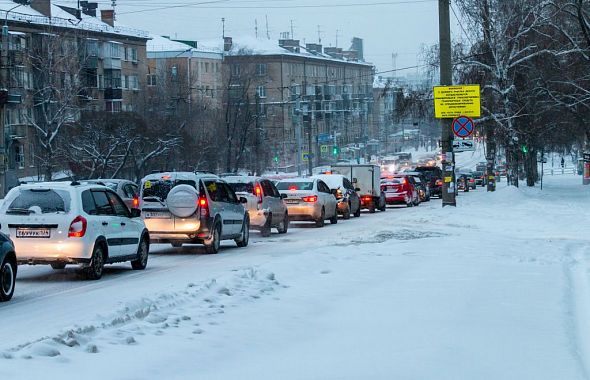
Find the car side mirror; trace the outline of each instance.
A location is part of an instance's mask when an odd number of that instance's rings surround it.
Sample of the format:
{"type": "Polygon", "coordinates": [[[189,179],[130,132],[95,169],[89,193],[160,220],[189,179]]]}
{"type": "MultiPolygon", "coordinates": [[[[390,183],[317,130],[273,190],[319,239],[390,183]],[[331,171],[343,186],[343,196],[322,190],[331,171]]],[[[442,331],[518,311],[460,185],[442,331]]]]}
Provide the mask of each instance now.
{"type": "Polygon", "coordinates": [[[141,216],[141,210],[136,208],[132,208],[130,211],[130,214],[131,218],[137,218],[141,216]]]}
{"type": "Polygon", "coordinates": [[[288,197],[287,194],[280,194],[280,198],[282,199],[286,199],[288,197]]]}

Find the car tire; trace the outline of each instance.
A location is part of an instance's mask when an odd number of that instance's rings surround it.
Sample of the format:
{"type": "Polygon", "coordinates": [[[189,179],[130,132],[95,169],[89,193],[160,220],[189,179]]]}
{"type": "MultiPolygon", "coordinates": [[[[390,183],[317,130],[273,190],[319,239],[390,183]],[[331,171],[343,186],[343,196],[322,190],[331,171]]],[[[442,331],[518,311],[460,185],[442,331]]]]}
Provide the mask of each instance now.
{"type": "Polygon", "coordinates": [[[171,243],[171,246],[174,248],[181,248],[183,245],[183,243],[177,242],[173,242],[175,243],[171,243]]]}
{"type": "Polygon", "coordinates": [[[369,209],[369,213],[373,214],[374,213],[376,212],[376,208],[374,204],[375,203],[371,203],[371,204],[368,209],[369,209]]]}
{"type": "Polygon", "coordinates": [[[147,265],[149,253],[149,245],[147,239],[142,238],[139,243],[137,255],[137,259],[130,262],[133,270],[144,270],[147,265]]]}
{"type": "Polygon", "coordinates": [[[102,276],[104,270],[105,260],[105,255],[103,245],[99,243],[95,245],[93,250],[91,260],[88,266],[84,270],[85,277],[89,280],[99,280],[102,276]]]}
{"type": "Polygon", "coordinates": [[[315,222],[316,227],[320,228],[323,227],[324,227],[325,223],[325,210],[326,209],[322,208],[320,217],[315,222]]]}
{"type": "Polygon", "coordinates": [[[8,258],[5,258],[0,267],[0,302],[4,302],[9,301],[12,297],[14,293],[16,279],[16,275],[17,269],[16,263],[8,258]]]}
{"type": "Polygon", "coordinates": [[[343,219],[347,220],[350,219],[351,215],[351,205],[349,202],[347,208],[345,211],[343,215],[343,219]]]}
{"type": "Polygon", "coordinates": [[[361,208],[360,204],[359,204],[357,209],[353,215],[356,219],[357,218],[361,216],[361,208]]]}
{"type": "Polygon", "coordinates": [[[247,247],[249,242],[249,234],[250,224],[249,219],[250,218],[246,217],[243,222],[241,237],[240,238],[235,240],[236,243],[238,247],[243,248],[243,247],[247,247]]]}
{"type": "Polygon", "coordinates": [[[267,237],[271,236],[271,228],[272,218],[272,214],[269,214],[267,220],[265,224],[262,228],[260,232],[262,237],[267,237]]]}
{"type": "Polygon", "coordinates": [[[288,213],[285,213],[283,220],[281,222],[277,228],[279,234],[286,234],[288,230],[289,226],[289,220],[288,213]]]}
{"type": "Polygon", "coordinates": [[[337,206],[334,211],[334,216],[329,219],[331,224],[337,224],[339,216],[338,215],[338,211],[337,206]]]}
{"type": "Polygon", "coordinates": [[[66,265],[67,264],[54,263],[56,264],[50,264],[51,268],[55,270],[61,270],[65,269],[66,265]]]}
{"type": "Polygon", "coordinates": [[[216,254],[219,252],[221,237],[221,227],[219,223],[216,223],[212,232],[212,235],[210,241],[204,244],[206,253],[209,254],[216,254]]]}

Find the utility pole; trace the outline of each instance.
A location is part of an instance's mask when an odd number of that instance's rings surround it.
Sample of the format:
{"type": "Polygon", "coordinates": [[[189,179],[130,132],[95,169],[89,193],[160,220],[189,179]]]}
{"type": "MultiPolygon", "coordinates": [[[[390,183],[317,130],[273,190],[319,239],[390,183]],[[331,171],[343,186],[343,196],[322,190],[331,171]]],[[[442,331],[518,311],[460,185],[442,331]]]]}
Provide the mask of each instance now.
{"type": "MultiPolygon", "coordinates": [[[[494,129],[490,122],[486,122],[485,130],[486,142],[486,150],[487,154],[486,158],[487,164],[486,169],[486,177],[487,191],[492,192],[496,190],[495,168],[496,146],[494,138],[494,129]]],[[[490,21],[490,12],[488,0],[484,0],[482,12],[483,14],[483,30],[484,44],[488,52],[485,57],[487,65],[492,62],[491,50],[490,21]]]]}
{"type": "Polygon", "coordinates": [[[302,156],[302,138],[301,133],[302,135],[301,124],[302,113],[301,106],[300,95],[296,95],[295,104],[294,116],[295,126],[295,133],[297,148],[297,155],[296,160],[298,176],[300,177],[302,174],[301,166],[302,156]]]}
{"type": "MultiPolygon", "coordinates": [[[[442,168],[443,174],[442,197],[442,206],[456,206],[454,166],[454,157],[452,143],[452,119],[440,119],[442,148],[442,168]]],[[[439,34],[440,56],[440,83],[443,87],[452,85],[452,68],[451,45],[450,20],[450,0],[439,0],[439,34]]]]}
{"type": "Polygon", "coordinates": [[[312,141],[313,123],[314,113],[313,115],[313,110],[310,109],[310,118],[308,124],[309,124],[308,133],[308,170],[309,176],[313,175],[313,148],[312,141]]]}

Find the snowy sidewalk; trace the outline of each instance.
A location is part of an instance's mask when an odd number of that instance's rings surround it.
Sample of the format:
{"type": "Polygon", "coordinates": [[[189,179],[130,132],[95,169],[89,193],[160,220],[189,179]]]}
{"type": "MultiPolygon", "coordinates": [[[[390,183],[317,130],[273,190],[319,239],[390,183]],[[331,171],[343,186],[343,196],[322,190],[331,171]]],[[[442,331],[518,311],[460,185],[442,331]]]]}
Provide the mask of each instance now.
{"type": "Polygon", "coordinates": [[[154,268],[143,276],[131,278],[124,273],[108,279],[104,287],[92,287],[92,292],[74,291],[35,303],[35,290],[53,279],[40,268],[25,268],[23,278],[28,301],[0,306],[0,319],[14,324],[2,327],[11,339],[0,342],[0,377],[26,379],[46,377],[102,379],[490,379],[589,379],[590,295],[588,284],[590,251],[589,217],[581,213],[590,210],[590,188],[582,188],[579,177],[548,178],[545,190],[505,188],[502,182],[498,192],[491,194],[481,190],[460,194],[458,209],[441,209],[438,200],[413,208],[398,208],[321,229],[292,228],[286,236],[258,239],[246,251],[228,250],[217,256],[169,255],[171,249],[153,257],[154,268]],[[88,317],[76,324],[70,316],[77,312],[88,317]],[[120,300],[106,300],[120,286],[120,300]],[[48,329],[43,329],[43,319],[55,316],[48,329]],[[177,265],[165,271],[167,262],[177,265]]]}

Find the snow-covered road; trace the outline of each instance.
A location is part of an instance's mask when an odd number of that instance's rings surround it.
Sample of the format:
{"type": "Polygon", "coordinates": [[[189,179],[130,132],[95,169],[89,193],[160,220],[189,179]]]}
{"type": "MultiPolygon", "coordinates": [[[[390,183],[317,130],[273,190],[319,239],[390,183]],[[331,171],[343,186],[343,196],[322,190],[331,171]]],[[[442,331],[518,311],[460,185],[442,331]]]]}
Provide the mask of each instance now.
{"type": "Polygon", "coordinates": [[[438,199],[415,208],[398,208],[320,228],[293,227],[288,234],[264,239],[254,235],[250,247],[240,250],[229,244],[219,255],[209,256],[193,246],[179,249],[155,246],[146,272],[134,272],[126,265],[112,266],[98,283],[83,281],[74,268],[57,272],[45,267],[20,267],[14,301],[0,305],[0,378],[123,379],[590,379],[590,245],[589,222],[590,188],[582,188],[579,177],[546,178],[546,190],[506,188],[504,181],[496,194],[480,190],[460,195],[458,209],[441,208],[438,199]]]}

